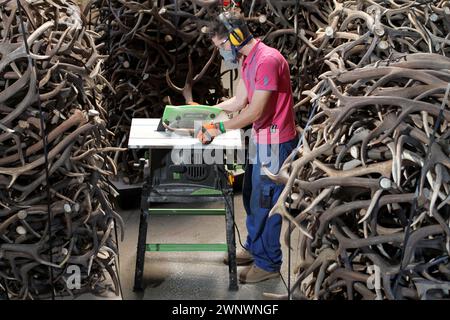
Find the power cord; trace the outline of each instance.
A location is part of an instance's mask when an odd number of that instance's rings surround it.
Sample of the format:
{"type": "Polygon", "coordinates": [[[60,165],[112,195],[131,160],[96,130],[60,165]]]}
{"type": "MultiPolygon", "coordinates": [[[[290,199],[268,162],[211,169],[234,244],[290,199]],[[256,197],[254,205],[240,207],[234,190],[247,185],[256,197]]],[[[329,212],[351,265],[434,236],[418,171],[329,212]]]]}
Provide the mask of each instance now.
{"type": "Polygon", "coordinates": [[[9,300],[8,289],[6,283],[6,279],[2,278],[0,278],[0,301],[3,300],[9,300]]]}
{"type": "MultiPolygon", "coordinates": [[[[261,238],[262,243],[263,251],[264,249],[265,256],[260,255],[252,253],[252,256],[266,260],[270,260],[270,261],[273,266],[277,266],[278,265],[269,255],[264,244],[263,238],[262,240],[261,238]]],[[[233,214],[233,223],[238,235],[238,240],[239,244],[244,250],[248,251],[248,250],[243,244],[240,231],[239,228],[236,223],[233,214]]],[[[230,203],[228,198],[225,194],[223,190],[225,188],[220,188],[222,192],[225,203],[229,211],[234,213],[233,207],[230,203]]],[[[286,281],[283,276],[280,269],[279,271],[278,271],[278,272],[286,288],[288,288],[286,281]]],[[[228,180],[227,172],[224,170],[219,170],[224,174],[225,180],[225,181],[229,181],[228,180]]],[[[264,226],[263,231],[265,227],[265,223],[264,226]]]]}
{"type": "MultiPolygon", "coordinates": [[[[291,222],[289,219],[288,224],[288,283],[287,287],[288,295],[288,300],[291,300],[291,231],[290,233],[291,227],[291,222]]],[[[294,18],[295,16],[294,25],[294,30],[296,34],[294,42],[294,47],[297,47],[298,41],[298,36],[299,30],[298,25],[299,21],[298,20],[299,2],[297,1],[295,5],[294,12],[294,18]]],[[[291,216],[291,202],[293,201],[289,201],[289,206],[288,211],[291,216]]],[[[292,196],[292,189],[291,189],[289,195],[290,200],[292,196]]],[[[291,168],[292,162],[291,160],[290,164],[289,171],[292,172],[291,168]]],[[[298,61],[299,57],[297,54],[297,59],[298,61]]],[[[300,77],[298,81],[301,81],[300,77]]]]}
{"type": "MultiPolygon", "coordinates": [[[[326,91],[326,89],[322,82],[322,84],[320,88],[319,93],[313,103],[313,107],[310,111],[307,122],[303,131],[299,139],[297,147],[291,151],[291,154],[299,150],[302,146],[304,137],[304,133],[309,129],[311,121],[316,112],[318,104],[318,100],[326,91]]],[[[290,300],[292,294],[290,285],[291,281],[291,234],[289,231],[288,237],[288,286],[282,277],[284,283],[288,291],[288,300],[290,300]]],[[[295,157],[291,157],[289,164],[289,171],[292,172],[292,164],[295,157]]],[[[288,211],[291,215],[291,201],[289,201],[289,206],[288,211]]],[[[288,231],[291,227],[291,223],[289,220],[288,227],[288,231]]],[[[291,199],[292,193],[292,189],[289,195],[291,199]]],[[[263,241],[263,248],[267,256],[263,241]]]]}
{"type": "Polygon", "coordinates": [[[416,179],[415,195],[412,203],[410,209],[410,211],[407,222],[401,255],[400,266],[399,273],[396,275],[393,288],[394,296],[396,294],[400,279],[402,278],[405,272],[406,265],[404,265],[404,261],[405,249],[409,240],[412,231],[411,228],[411,224],[414,218],[417,214],[417,209],[419,194],[419,190],[421,185],[423,185],[423,179],[426,175],[424,170],[427,166],[431,153],[431,149],[433,145],[436,141],[436,133],[443,119],[444,115],[443,113],[447,102],[450,90],[450,83],[449,83],[446,90],[436,122],[434,126],[433,131],[430,137],[430,142],[427,149],[424,159],[424,163],[421,170],[421,177],[416,179]]]}
{"type": "MultiPolygon", "coordinates": [[[[51,201],[51,197],[49,177],[48,145],[47,135],[43,112],[40,98],[39,85],[39,81],[37,81],[36,84],[37,101],[40,119],[41,135],[42,135],[44,154],[45,176],[46,182],[47,200],[48,220],[48,241],[50,249],[50,253],[49,255],[50,261],[53,265],[53,249],[52,232],[51,201]]],[[[35,62],[31,57],[30,50],[27,42],[28,38],[26,33],[25,26],[23,18],[22,6],[19,0],[16,0],[20,20],[21,30],[23,36],[25,49],[27,54],[28,64],[32,66],[37,78],[37,70],[35,62]]],[[[51,287],[52,287],[51,294],[52,300],[55,300],[55,292],[54,279],[53,268],[49,266],[50,277],[51,287]]]]}
{"type": "MultiPolygon", "coordinates": [[[[117,274],[117,278],[119,287],[119,292],[123,300],[123,292],[120,274],[120,252],[118,234],[117,222],[115,218],[113,218],[114,223],[115,243],[117,248],[117,252],[115,261],[117,274]]],[[[112,8],[111,4],[111,0],[108,0],[108,4],[110,11],[108,17],[108,29],[107,33],[108,45],[108,53],[111,54],[112,47],[111,38],[111,18],[112,14],[111,12],[112,8]]],[[[114,187],[113,186],[109,179],[105,179],[109,187],[107,192],[110,197],[111,195],[110,188],[114,187]]],[[[95,88],[91,91],[93,92],[94,102],[96,105],[96,101],[95,88]]],[[[107,122],[107,127],[109,127],[109,115],[106,120],[107,122]]],[[[103,164],[102,169],[106,166],[106,160],[103,164]]]]}
{"type": "MultiPolygon", "coordinates": [[[[242,241],[241,234],[238,226],[235,221],[235,219],[233,219],[233,224],[238,236],[238,242],[241,247],[242,248],[247,251],[249,250],[244,246],[244,245],[242,241]]],[[[269,259],[273,265],[277,265],[270,257],[267,252],[263,241],[262,242],[264,251],[266,256],[265,257],[260,255],[254,254],[252,252],[252,256],[266,260],[269,259]]],[[[230,211],[230,212],[234,212],[232,206],[229,202],[228,198],[224,193],[222,190],[226,205],[230,211]]],[[[288,288],[285,280],[280,270],[278,272],[286,288],[288,288]]]]}

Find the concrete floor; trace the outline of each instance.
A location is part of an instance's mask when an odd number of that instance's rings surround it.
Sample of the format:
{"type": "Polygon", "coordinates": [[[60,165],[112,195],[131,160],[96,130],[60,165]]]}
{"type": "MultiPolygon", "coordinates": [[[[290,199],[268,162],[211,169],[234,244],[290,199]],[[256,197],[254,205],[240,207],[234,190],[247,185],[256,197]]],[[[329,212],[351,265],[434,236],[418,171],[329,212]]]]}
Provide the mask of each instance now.
{"type": "MultiPolygon", "coordinates": [[[[132,292],[135,268],[135,256],[138,232],[139,218],[139,209],[123,210],[118,209],[126,224],[125,238],[120,247],[120,270],[123,299],[186,299],[190,300],[235,299],[266,299],[263,293],[285,294],[287,290],[281,279],[273,279],[256,284],[240,284],[238,292],[228,291],[228,266],[223,263],[223,253],[217,252],[200,252],[176,253],[166,252],[146,253],[144,273],[144,285],[146,289],[142,292],[132,292]]],[[[172,243],[225,243],[225,224],[224,217],[218,216],[186,216],[182,217],[166,216],[155,216],[150,218],[147,238],[147,242],[172,243]]],[[[245,218],[241,194],[236,194],[235,199],[235,210],[236,222],[240,231],[243,243],[246,237],[245,218]]],[[[282,269],[282,275],[287,283],[287,249],[283,244],[284,261],[282,269]]],[[[196,207],[211,208],[220,207],[220,203],[197,204],[196,207]]],[[[295,250],[292,256],[292,266],[295,266],[295,250]]],[[[298,239],[293,237],[293,247],[298,239]]],[[[295,278],[291,276],[291,282],[295,278]]],[[[242,267],[238,267],[238,272],[242,267]]]]}

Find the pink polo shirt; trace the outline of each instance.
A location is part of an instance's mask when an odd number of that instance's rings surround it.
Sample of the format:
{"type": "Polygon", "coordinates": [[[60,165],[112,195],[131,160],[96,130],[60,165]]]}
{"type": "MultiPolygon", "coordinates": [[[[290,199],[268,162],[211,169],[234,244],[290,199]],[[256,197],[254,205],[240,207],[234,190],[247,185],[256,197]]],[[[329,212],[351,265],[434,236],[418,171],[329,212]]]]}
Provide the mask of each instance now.
{"type": "Polygon", "coordinates": [[[257,143],[263,144],[272,143],[281,143],[286,142],[294,138],[297,134],[295,127],[293,105],[293,101],[291,84],[289,66],[286,60],[279,51],[263,43],[258,39],[256,44],[245,58],[242,65],[241,75],[247,90],[249,104],[251,103],[255,90],[267,90],[272,91],[269,102],[266,106],[261,118],[254,122],[253,128],[257,143]]]}

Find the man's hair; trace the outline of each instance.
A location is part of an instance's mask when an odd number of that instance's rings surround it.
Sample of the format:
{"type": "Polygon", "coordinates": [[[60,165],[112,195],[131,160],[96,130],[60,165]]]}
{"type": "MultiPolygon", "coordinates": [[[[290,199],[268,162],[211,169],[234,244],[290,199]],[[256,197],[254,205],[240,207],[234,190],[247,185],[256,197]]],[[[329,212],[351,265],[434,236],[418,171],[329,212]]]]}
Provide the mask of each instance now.
{"type": "MultiPolygon", "coordinates": [[[[243,32],[244,39],[251,35],[250,31],[245,21],[244,17],[236,12],[227,12],[227,19],[230,24],[233,28],[238,28],[243,32]]],[[[221,20],[217,16],[211,23],[209,27],[210,33],[209,31],[211,37],[216,36],[220,38],[224,38],[228,37],[229,33],[230,33],[227,28],[221,20]]]]}

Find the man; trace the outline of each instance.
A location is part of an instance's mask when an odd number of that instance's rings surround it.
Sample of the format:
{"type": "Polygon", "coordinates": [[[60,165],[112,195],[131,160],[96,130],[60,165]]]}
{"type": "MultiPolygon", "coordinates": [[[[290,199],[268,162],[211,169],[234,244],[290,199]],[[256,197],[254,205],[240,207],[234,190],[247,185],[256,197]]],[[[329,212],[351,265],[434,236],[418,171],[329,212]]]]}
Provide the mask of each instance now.
{"type": "Polygon", "coordinates": [[[261,170],[264,154],[270,157],[272,173],[276,173],[283,162],[297,145],[298,141],[294,120],[292,90],[288,63],[279,51],[266,45],[251,35],[243,18],[234,13],[227,12],[221,14],[212,26],[212,41],[219,50],[226,63],[234,63],[241,62],[241,77],[238,83],[235,96],[217,105],[227,112],[241,111],[238,115],[225,122],[204,124],[197,136],[202,143],[208,143],[218,135],[232,129],[241,129],[253,123],[251,142],[255,144],[256,155],[251,151],[245,173],[243,191],[244,206],[247,213],[246,223],[248,232],[245,249],[237,249],[237,260],[238,266],[254,262],[239,274],[240,281],[244,283],[254,283],[278,277],[282,261],[282,255],[280,243],[281,217],[277,214],[268,219],[268,214],[276,202],[284,186],[275,184],[261,170]]]}

